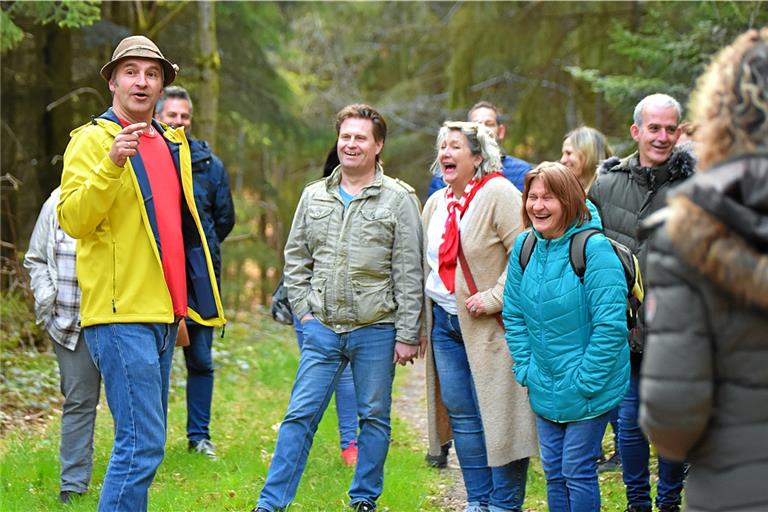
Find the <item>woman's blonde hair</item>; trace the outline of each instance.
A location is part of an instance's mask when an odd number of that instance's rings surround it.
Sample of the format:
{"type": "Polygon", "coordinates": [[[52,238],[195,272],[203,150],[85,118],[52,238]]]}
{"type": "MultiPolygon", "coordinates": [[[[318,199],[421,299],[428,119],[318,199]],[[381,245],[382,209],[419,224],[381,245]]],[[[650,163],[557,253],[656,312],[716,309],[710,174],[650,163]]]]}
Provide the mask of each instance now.
{"type": "Polygon", "coordinates": [[[573,222],[580,226],[592,218],[586,203],[586,192],[573,172],[564,165],[558,162],[545,162],[538,165],[524,177],[524,188],[522,196],[522,220],[525,228],[530,228],[532,224],[527,212],[526,205],[531,185],[534,180],[539,178],[550,193],[561,203],[563,213],[557,231],[561,236],[573,222]]]}
{"type": "Polygon", "coordinates": [[[585,189],[588,189],[595,177],[598,165],[604,160],[614,155],[611,148],[608,144],[605,136],[599,130],[586,126],[582,126],[567,133],[563,140],[569,139],[574,150],[580,153],[584,156],[584,163],[579,180],[583,185],[585,189]]]}
{"type": "Polygon", "coordinates": [[[714,58],[698,81],[696,89],[692,96],[691,105],[692,118],[698,125],[694,137],[700,170],[706,170],[722,160],[741,154],[768,150],[768,28],[750,30],[738,36],[732,44],[722,49],[714,58]]]}

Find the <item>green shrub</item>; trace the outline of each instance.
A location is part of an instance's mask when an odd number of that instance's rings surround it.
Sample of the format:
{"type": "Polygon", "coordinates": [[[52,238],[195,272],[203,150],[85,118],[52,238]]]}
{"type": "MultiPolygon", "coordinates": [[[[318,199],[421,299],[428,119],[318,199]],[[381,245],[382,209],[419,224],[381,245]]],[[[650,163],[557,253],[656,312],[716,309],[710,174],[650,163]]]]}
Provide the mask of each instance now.
{"type": "Polygon", "coordinates": [[[0,338],[3,351],[17,348],[21,346],[30,347],[41,347],[46,345],[47,337],[41,328],[36,325],[34,312],[32,307],[24,296],[19,293],[3,293],[0,297],[0,338]]]}

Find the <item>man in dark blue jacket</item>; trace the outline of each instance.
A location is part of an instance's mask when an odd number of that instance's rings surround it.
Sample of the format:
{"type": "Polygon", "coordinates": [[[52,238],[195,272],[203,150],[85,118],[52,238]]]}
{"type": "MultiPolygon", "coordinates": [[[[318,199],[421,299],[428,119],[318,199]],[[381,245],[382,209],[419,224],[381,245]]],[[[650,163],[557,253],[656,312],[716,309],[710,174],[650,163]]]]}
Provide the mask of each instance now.
{"type": "MultiPolygon", "coordinates": [[[[475,104],[468,112],[468,120],[472,122],[483,124],[492,130],[500,144],[506,134],[506,127],[501,121],[501,116],[496,106],[490,102],[482,101],[475,104]]],[[[530,163],[503,153],[502,158],[502,172],[506,178],[514,184],[522,194],[524,183],[524,176],[534,167],[530,163]]],[[[441,176],[437,175],[433,177],[428,190],[428,196],[445,186],[441,176]]]]}
{"type": "MultiPolygon", "coordinates": [[[[222,161],[212,153],[210,145],[205,141],[191,138],[192,102],[187,91],[180,86],[170,86],[165,88],[155,107],[156,116],[159,120],[173,127],[183,126],[190,145],[195,202],[207,240],[217,281],[221,282],[221,258],[220,245],[233,228],[235,221],[235,215],[228,175],[222,161]]],[[[186,325],[189,336],[189,345],[183,347],[188,374],[187,383],[187,434],[190,450],[215,459],[215,448],[210,439],[209,428],[214,376],[214,371],[211,352],[213,336],[213,328],[200,325],[187,318],[186,325]]]]}

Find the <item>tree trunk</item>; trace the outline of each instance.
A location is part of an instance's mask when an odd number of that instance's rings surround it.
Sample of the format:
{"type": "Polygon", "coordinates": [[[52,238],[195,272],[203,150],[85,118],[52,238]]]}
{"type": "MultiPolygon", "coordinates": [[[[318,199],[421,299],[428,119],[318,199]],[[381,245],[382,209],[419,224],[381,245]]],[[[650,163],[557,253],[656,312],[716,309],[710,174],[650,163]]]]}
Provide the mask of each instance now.
{"type": "Polygon", "coordinates": [[[215,6],[213,2],[203,1],[198,4],[199,52],[200,75],[201,79],[199,91],[194,101],[196,106],[194,116],[195,120],[194,131],[197,137],[208,141],[214,150],[216,149],[216,122],[218,114],[219,79],[220,62],[216,31],[216,19],[215,6]]]}

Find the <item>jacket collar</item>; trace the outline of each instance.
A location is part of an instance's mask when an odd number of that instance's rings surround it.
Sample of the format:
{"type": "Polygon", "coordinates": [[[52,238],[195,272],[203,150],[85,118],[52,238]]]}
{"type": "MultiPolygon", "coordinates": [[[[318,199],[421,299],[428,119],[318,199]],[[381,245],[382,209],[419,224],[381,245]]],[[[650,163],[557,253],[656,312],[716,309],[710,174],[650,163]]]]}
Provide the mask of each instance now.
{"type": "Polygon", "coordinates": [[[608,158],[600,166],[598,173],[615,172],[624,172],[629,173],[636,180],[654,190],[664,183],[684,179],[694,174],[696,166],[695,158],[687,151],[675,148],[667,161],[660,166],[652,167],[642,167],[639,162],[639,155],[637,151],[622,160],[617,157],[608,158]]]}
{"type": "MultiPolygon", "coordinates": [[[[99,124],[106,129],[111,136],[116,136],[122,128],[122,126],[112,107],[109,107],[107,110],[97,117],[91,117],[91,124],[99,124]],[[108,123],[98,123],[98,120],[108,121],[108,123]]],[[[179,129],[183,134],[183,128],[173,129],[165,129],[159,121],[153,118],[151,122],[153,127],[168,141],[172,142],[174,144],[180,144],[179,133],[179,129]]]]}
{"type": "MultiPolygon", "coordinates": [[[[376,195],[380,192],[383,182],[383,167],[377,162],[373,180],[361,190],[360,194],[356,197],[363,198],[376,195]]],[[[341,180],[341,164],[334,169],[334,170],[325,180],[326,189],[330,195],[338,191],[341,180]]]]}
{"type": "Polygon", "coordinates": [[[191,158],[191,163],[194,164],[212,157],[212,153],[211,147],[208,142],[200,139],[196,139],[189,137],[188,140],[190,146],[191,158]]]}

